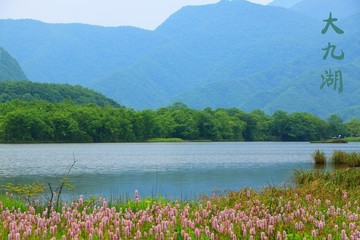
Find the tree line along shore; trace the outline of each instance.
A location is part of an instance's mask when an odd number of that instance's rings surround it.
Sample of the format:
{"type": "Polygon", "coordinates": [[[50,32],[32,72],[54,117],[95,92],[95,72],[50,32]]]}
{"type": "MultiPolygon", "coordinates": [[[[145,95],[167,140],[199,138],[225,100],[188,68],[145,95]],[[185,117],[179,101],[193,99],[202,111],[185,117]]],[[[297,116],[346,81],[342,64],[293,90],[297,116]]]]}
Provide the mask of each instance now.
{"type": "Polygon", "coordinates": [[[178,139],[196,141],[310,141],[348,136],[356,140],[360,133],[360,118],[353,118],[346,122],[337,115],[332,115],[325,120],[309,113],[301,112],[288,113],[280,110],[270,115],[260,110],[255,110],[248,113],[236,108],[225,108],[196,110],[189,108],[184,103],[176,103],[172,105],[154,110],[136,110],[119,106],[99,106],[95,104],[79,104],[70,100],[57,103],[53,103],[45,101],[26,101],[14,100],[0,104],[0,143],[52,142],[141,142],[159,139],[178,139]]]}

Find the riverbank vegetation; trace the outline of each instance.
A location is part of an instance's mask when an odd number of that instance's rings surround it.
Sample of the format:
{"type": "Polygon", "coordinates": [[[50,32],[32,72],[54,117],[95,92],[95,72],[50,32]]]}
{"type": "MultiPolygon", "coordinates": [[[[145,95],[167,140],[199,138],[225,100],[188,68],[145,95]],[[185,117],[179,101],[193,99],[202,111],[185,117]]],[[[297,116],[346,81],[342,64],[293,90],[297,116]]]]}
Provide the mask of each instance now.
{"type": "Polygon", "coordinates": [[[335,150],[332,154],[332,155],[327,158],[324,152],[318,149],[313,152],[312,157],[313,160],[316,165],[326,165],[327,161],[329,161],[333,167],[360,167],[360,153],[356,152],[347,152],[339,150],[335,150]]]}
{"type": "Polygon", "coordinates": [[[318,148],[317,151],[316,149],[312,155],[312,159],[313,158],[315,164],[318,165],[326,165],[326,160],[327,160],[326,156],[324,152],[319,150],[318,148]]]}
{"type": "Polygon", "coordinates": [[[311,141],[311,143],[347,143],[349,142],[345,139],[327,139],[325,140],[311,141]]]}
{"type": "Polygon", "coordinates": [[[0,142],[7,143],[52,142],[140,142],[155,139],[162,139],[175,138],[194,141],[307,141],[322,139],[328,139],[334,136],[358,136],[360,132],[360,119],[355,118],[346,123],[335,114],[324,120],[308,113],[289,113],[282,111],[276,111],[271,116],[258,109],[248,113],[235,108],[227,109],[222,108],[216,109],[207,108],[203,110],[190,109],[182,103],[178,103],[155,110],[135,110],[123,107],[100,106],[93,104],[78,104],[70,100],[59,103],[52,103],[45,101],[32,101],[28,102],[17,100],[0,104],[0,142]]]}
{"type": "Polygon", "coordinates": [[[360,137],[346,137],[345,140],[349,142],[360,142],[360,137]]]}
{"type": "Polygon", "coordinates": [[[334,151],[331,157],[331,162],[334,166],[338,166],[342,167],[346,166],[347,167],[360,167],[360,153],[356,152],[353,152],[349,153],[339,150],[335,150],[337,151],[334,151]]]}
{"type": "Polygon", "coordinates": [[[0,197],[0,239],[7,239],[329,239],[360,239],[360,233],[359,217],[360,211],[360,192],[358,188],[360,184],[360,170],[354,169],[340,169],[329,172],[319,171],[296,171],[293,178],[295,187],[266,187],[261,192],[246,188],[235,192],[228,192],[222,195],[204,196],[200,199],[188,202],[171,201],[162,199],[143,198],[136,190],[132,200],[119,202],[109,201],[103,198],[95,198],[85,199],[81,196],[70,204],[63,204],[59,210],[27,206],[10,194],[0,197]]]}

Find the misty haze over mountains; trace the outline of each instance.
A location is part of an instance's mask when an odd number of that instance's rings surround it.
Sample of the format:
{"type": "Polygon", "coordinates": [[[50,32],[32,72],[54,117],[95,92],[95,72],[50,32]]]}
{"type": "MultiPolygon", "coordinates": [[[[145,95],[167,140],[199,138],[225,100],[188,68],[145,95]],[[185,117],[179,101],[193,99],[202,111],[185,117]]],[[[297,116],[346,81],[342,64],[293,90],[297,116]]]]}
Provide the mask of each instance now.
{"type": "Polygon", "coordinates": [[[48,24],[31,20],[0,20],[0,45],[18,60],[26,75],[31,81],[77,84],[92,88],[116,100],[122,105],[137,109],[156,108],[180,101],[193,108],[218,107],[237,107],[247,111],[258,108],[270,113],[280,109],[291,112],[298,111],[305,111],[324,117],[337,113],[345,117],[355,115],[360,116],[360,5],[356,0],[318,1],[311,0],[295,1],[291,4],[283,5],[284,1],[276,0],[268,6],[257,5],[244,1],[224,1],[210,5],[185,7],[174,14],[153,32],[131,27],[103,27],[78,24],[48,24]],[[319,88],[322,82],[321,75],[327,69],[342,70],[344,90],[341,94],[332,87],[319,88]],[[322,20],[329,17],[329,8],[332,12],[334,17],[338,18],[336,25],[345,31],[341,36],[331,31],[326,34],[320,34],[325,25],[322,20]],[[323,60],[324,49],[329,41],[346,54],[343,61],[331,59],[323,60]]]}

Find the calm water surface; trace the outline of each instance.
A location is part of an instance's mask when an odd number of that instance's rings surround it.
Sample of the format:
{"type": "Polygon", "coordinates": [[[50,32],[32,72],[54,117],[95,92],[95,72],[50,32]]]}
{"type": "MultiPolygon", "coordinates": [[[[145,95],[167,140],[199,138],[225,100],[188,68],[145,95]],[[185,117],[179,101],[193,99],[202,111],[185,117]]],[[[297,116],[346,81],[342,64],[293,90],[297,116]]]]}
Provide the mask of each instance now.
{"type": "Polygon", "coordinates": [[[131,196],[136,188],[142,197],[153,196],[160,194],[169,198],[187,199],[196,197],[200,194],[210,194],[214,191],[237,190],[246,186],[256,188],[271,185],[280,185],[284,183],[290,183],[290,178],[294,169],[313,169],[311,154],[316,149],[322,149],[328,156],[336,149],[347,151],[360,151],[360,143],[334,144],[289,143],[271,142],[242,142],[240,143],[125,143],[103,144],[32,144],[0,145],[0,185],[8,182],[17,183],[46,182],[56,183],[56,179],[65,175],[75,159],[76,163],[71,172],[71,180],[75,188],[70,194],[74,196],[81,194],[88,196],[92,195],[106,197],[131,196]]]}

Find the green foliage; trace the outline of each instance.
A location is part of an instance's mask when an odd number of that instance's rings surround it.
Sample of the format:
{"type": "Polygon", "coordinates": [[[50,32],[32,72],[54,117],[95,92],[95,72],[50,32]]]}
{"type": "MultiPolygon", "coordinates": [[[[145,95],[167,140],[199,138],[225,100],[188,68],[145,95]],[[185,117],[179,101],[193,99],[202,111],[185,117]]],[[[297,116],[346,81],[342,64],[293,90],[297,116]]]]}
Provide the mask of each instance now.
{"type": "Polygon", "coordinates": [[[289,117],[289,131],[287,134],[287,140],[298,141],[306,141],[320,139],[325,136],[326,125],[323,120],[311,114],[307,113],[292,113],[289,117]]]}
{"type": "MultiPolygon", "coordinates": [[[[69,175],[76,162],[75,159],[73,163],[69,169],[67,175],[58,180],[58,184],[55,189],[51,183],[47,183],[48,186],[49,194],[46,196],[45,189],[46,184],[37,182],[30,184],[23,184],[15,185],[11,183],[8,183],[1,186],[2,188],[7,190],[7,200],[10,192],[10,196],[14,195],[18,197],[29,206],[40,208],[47,208],[47,217],[50,217],[51,209],[58,210],[60,206],[60,202],[62,193],[64,189],[70,190],[74,188],[70,181],[69,175]]],[[[16,202],[16,199],[11,199],[11,201],[16,202]]]]}
{"type": "MultiPolygon", "coordinates": [[[[343,119],[338,116],[334,114],[327,119],[329,127],[329,131],[332,137],[346,136],[347,134],[347,129],[345,125],[344,124],[343,119]]],[[[350,122],[350,126],[354,126],[354,122],[355,124],[354,120],[351,124],[350,122]]]]}
{"type": "MultiPolygon", "coordinates": [[[[179,139],[197,141],[207,140],[216,141],[310,141],[316,139],[325,139],[331,136],[331,129],[328,122],[308,113],[293,113],[289,115],[285,112],[279,110],[270,116],[259,110],[247,113],[235,108],[227,109],[222,108],[216,109],[207,108],[203,110],[193,110],[184,105],[178,104],[156,110],[135,110],[121,107],[101,106],[90,104],[81,105],[68,101],[57,103],[42,101],[27,102],[16,100],[0,104],[0,142],[10,143],[31,142],[144,142],[153,139],[179,139]]],[[[347,129],[347,123],[341,123],[339,127],[347,129]]]]}
{"type": "Polygon", "coordinates": [[[18,196],[26,203],[33,206],[36,206],[39,201],[39,199],[40,195],[44,193],[45,189],[45,184],[41,183],[36,183],[19,185],[15,185],[11,183],[8,183],[2,186],[2,187],[8,190],[9,192],[18,196]]]}
{"type": "Polygon", "coordinates": [[[51,102],[58,103],[66,101],[73,102],[79,104],[95,104],[101,106],[111,106],[118,107],[119,104],[101,94],[87,88],[82,87],[78,85],[77,86],[73,86],[66,84],[59,84],[39,83],[27,81],[5,81],[0,83],[0,102],[7,102],[16,99],[26,101],[34,101],[43,100],[51,102]]]}
{"type": "MultiPolygon", "coordinates": [[[[3,210],[4,209],[8,208],[9,209],[21,209],[22,211],[26,211],[28,208],[28,203],[25,199],[21,198],[18,198],[13,195],[8,193],[4,194],[0,193],[0,203],[2,203],[3,210]]],[[[1,231],[1,225],[0,227],[0,233],[1,231]]],[[[0,208],[1,210],[1,205],[0,208]]]]}
{"type": "Polygon", "coordinates": [[[359,137],[360,135],[360,118],[351,118],[346,124],[346,128],[348,132],[349,132],[351,137],[359,137]]]}

